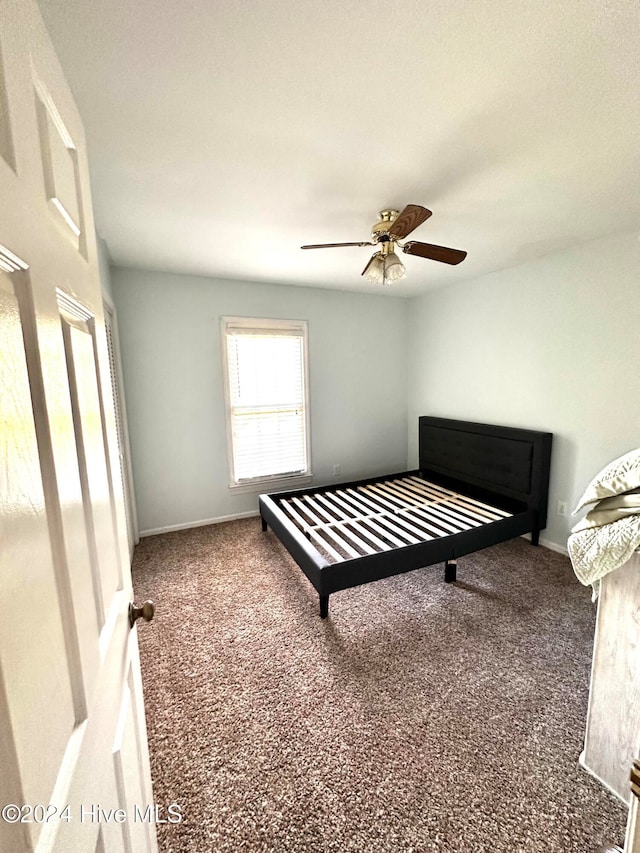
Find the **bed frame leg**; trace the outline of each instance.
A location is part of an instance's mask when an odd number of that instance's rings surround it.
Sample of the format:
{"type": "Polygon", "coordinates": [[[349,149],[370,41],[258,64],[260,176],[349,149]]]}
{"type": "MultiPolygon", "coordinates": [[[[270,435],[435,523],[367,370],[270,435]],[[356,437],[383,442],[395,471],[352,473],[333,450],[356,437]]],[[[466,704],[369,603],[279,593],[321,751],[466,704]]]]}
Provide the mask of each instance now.
{"type": "Polygon", "coordinates": [[[267,531],[268,527],[267,522],[261,516],[261,520],[262,530],[263,532],[267,531]]]}
{"type": "Polygon", "coordinates": [[[455,582],[457,577],[457,560],[453,559],[454,560],[447,560],[445,563],[445,577],[444,575],[445,582],[450,583],[455,582]]]}
{"type": "Polygon", "coordinates": [[[328,617],[329,607],[329,595],[319,595],[320,611],[320,617],[324,619],[328,617]]]}

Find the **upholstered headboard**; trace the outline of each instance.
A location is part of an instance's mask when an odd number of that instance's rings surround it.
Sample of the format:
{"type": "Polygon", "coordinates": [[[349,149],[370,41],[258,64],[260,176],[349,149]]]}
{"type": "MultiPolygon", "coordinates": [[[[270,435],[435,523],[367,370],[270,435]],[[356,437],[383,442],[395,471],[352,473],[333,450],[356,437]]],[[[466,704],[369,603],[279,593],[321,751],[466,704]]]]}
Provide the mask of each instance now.
{"type": "Polygon", "coordinates": [[[546,522],[552,434],[544,432],[486,424],[424,416],[419,418],[419,464],[421,472],[427,479],[444,479],[462,483],[524,503],[537,512],[541,528],[546,522]]]}

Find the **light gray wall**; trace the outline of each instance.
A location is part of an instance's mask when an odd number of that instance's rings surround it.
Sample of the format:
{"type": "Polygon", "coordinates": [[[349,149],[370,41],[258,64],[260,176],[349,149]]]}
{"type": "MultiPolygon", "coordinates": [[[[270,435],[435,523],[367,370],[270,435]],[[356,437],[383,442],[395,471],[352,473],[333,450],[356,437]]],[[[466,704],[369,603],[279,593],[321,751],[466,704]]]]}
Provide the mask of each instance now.
{"type": "Polygon", "coordinates": [[[341,464],[341,480],[404,469],[407,456],[406,385],[408,300],[316,289],[218,280],[112,267],[111,278],[118,318],[140,527],[141,533],[256,510],[256,494],[233,494],[229,492],[219,316],[249,316],[308,320],[309,330],[312,465],[316,485],[333,481],[333,464],[341,464]]]}
{"type": "Polygon", "coordinates": [[[428,293],[410,302],[409,389],[409,466],[417,465],[417,443],[412,425],[420,413],[537,429],[554,432],[549,524],[542,538],[562,548],[575,519],[557,517],[557,500],[568,501],[570,513],[588,482],[606,463],[640,444],[640,244],[636,232],[586,243],[523,265],[428,293]]]}

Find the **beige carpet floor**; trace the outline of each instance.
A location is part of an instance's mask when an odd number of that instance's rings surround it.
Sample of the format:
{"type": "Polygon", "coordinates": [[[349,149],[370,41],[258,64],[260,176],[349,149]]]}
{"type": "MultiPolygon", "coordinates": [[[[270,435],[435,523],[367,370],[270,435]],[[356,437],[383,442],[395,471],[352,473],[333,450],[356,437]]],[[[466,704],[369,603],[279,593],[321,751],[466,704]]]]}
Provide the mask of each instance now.
{"type": "Polygon", "coordinates": [[[263,534],[257,518],[146,538],[135,551],[134,584],[137,599],[154,598],[157,618],[139,631],[155,801],[180,804],[184,822],[159,827],[160,851],[294,851],[298,853],[418,853],[422,851],[587,853],[610,841],[622,844],[626,814],[622,805],[577,765],[584,734],[595,611],[588,592],[574,578],[568,558],[518,539],[459,560],[457,584],[446,585],[439,565],[332,595],[329,620],[320,620],[316,593],[271,532],[263,534]]]}

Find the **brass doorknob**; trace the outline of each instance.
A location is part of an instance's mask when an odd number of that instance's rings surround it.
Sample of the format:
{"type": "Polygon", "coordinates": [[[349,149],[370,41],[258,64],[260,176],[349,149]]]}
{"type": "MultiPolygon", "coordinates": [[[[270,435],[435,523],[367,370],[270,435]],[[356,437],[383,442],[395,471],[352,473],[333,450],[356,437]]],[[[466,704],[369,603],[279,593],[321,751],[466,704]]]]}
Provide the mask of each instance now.
{"type": "Polygon", "coordinates": [[[147,600],[141,607],[137,607],[134,602],[130,602],[129,607],[129,622],[131,629],[133,626],[137,619],[141,617],[147,622],[151,621],[153,619],[155,612],[154,602],[151,600],[147,600]]]}

